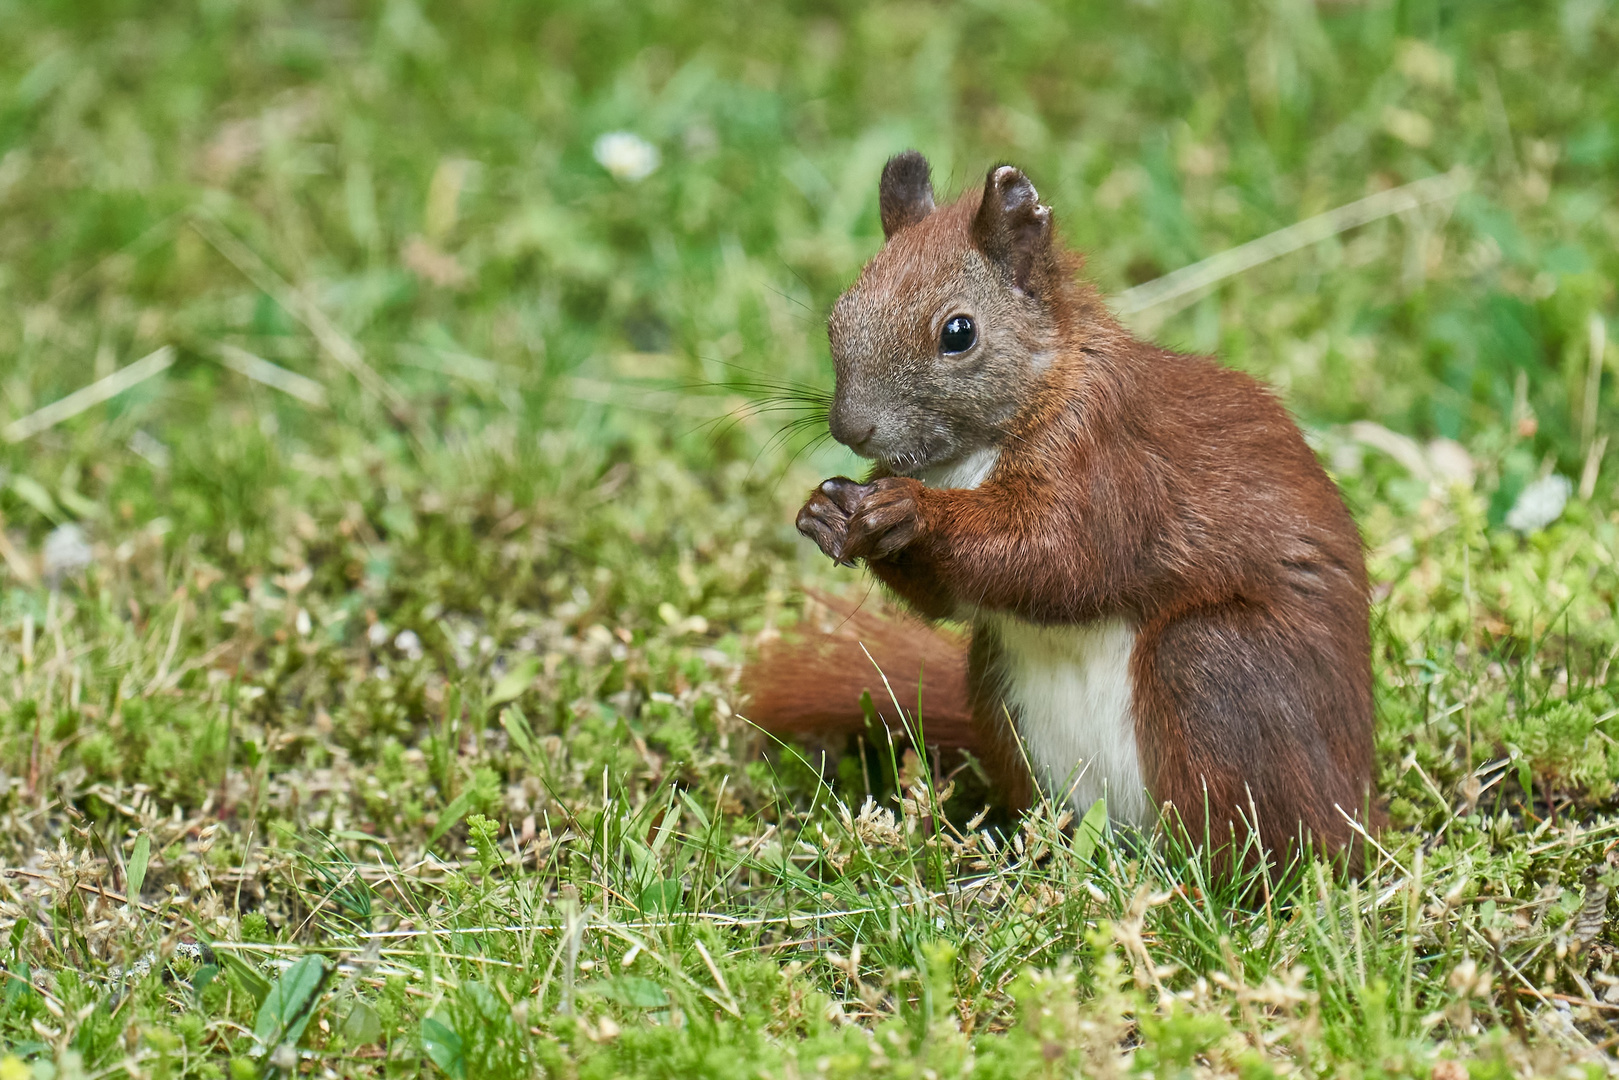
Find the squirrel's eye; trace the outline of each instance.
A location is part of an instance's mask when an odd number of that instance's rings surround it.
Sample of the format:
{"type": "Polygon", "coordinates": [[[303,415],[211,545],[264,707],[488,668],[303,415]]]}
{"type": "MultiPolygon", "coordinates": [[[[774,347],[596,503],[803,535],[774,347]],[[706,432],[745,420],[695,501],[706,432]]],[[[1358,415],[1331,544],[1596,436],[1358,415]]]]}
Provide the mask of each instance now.
{"type": "Polygon", "coordinates": [[[941,351],[946,354],[958,354],[969,350],[976,343],[976,328],[972,319],[964,315],[958,315],[950,318],[945,324],[941,332],[940,345],[941,351]]]}

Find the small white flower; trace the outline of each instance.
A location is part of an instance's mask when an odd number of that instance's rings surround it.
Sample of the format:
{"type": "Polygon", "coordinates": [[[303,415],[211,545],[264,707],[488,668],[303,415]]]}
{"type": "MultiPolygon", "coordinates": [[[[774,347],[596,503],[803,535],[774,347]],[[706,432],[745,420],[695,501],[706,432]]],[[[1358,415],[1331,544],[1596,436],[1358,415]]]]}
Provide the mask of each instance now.
{"type": "Polygon", "coordinates": [[[44,569],[46,577],[54,582],[63,576],[85,569],[93,562],[93,553],[82,529],[77,525],[70,523],[59,526],[48,535],[44,547],[44,569]]]}
{"type": "Polygon", "coordinates": [[[394,639],[395,648],[412,660],[420,660],[423,654],[422,644],[418,635],[412,630],[404,629],[394,639]]]}
{"type": "Polygon", "coordinates": [[[1530,534],[1544,529],[1560,517],[1573,490],[1572,480],[1557,474],[1550,474],[1531,483],[1522,490],[1505,519],[1506,526],[1524,534],[1530,534]]]}
{"type": "Polygon", "coordinates": [[[312,630],[312,623],[308,610],[300,608],[295,617],[295,628],[300,637],[308,637],[312,630]]]}
{"type": "Polygon", "coordinates": [[[657,147],[634,133],[619,131],[602,134],[594,143],[593,152],[594,159],[616,178],[632,182],[637,182],[647,177],[659,167],[660,155],[657,147]]]}
{"type": "Polygon", "coordinates": [[[373,647],[380,647],[389,640],[390,632],[386,625],[380,621],[370,625],[367,631],[367,641],[373,647]]]}

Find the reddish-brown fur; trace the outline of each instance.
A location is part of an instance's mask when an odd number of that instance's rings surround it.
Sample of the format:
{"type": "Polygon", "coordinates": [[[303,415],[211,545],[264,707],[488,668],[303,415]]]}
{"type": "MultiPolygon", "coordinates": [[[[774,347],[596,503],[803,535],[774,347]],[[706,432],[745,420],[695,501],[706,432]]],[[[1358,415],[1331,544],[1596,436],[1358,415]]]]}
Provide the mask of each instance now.
{"type": "Polygon", "coordinates": [[[749,702],[749,715],[768,718],[768,728],[777,735],[845,736],[861,729],[866,719],[858,703],[863,693],[870,693],[875,708],[898,731],[906,721],[895,716],[894,701],[909,715],[919,715],[925,727],[920,736],[926,746],[957,750],[975,748],[980,743],[968,703],[967,644],[963,638],[912,619],[882,615],[873,606],[812,593],[807,632],[766,642],[745,670],[741,689],[749,702]]]}
{"type": "MultiPolygon", "coordinates": [[[[1367,585],[1360,536],[1337,491],[1278,400],[1255,380],[1202,357],[1180,355],[1137,340],[1115,321],[1092,286],[1076,281],[1077,260],[1052,239],[1049,215],[1020,174],[1004,168],[951,205],[933,210],[931,192],[893,195],[885,173],[883,220],[893,234],[833,317],[840,394],[858,395],[873,377],[859,366],[886,362],[879,405],[850,404],[833,433],[879,461],[869,482],[827,481],[804,507],[799,526],[840,562],[858,559],[918,613],[933,620],[1000,611],[1039,625],[1071,625],[1124,616],[1138,628],[1131,664],[1136,744],[1147,789],[1156,801],[1172,803],[1192,838],[1222,840],[1255,824],[1267,849],[1287,847],[1302,830],[1329,850],[1347,849],[1356,836],[1345,815],[1367,820],[1372,798],[1372,698],[1367,585]],[[1003,276],[1005,298],[978,301],[998,327],[995,385],[1012,387],[1009,413],[977,383],[971,410],[939,422],[934,405],[910,410],[944,376],[897,356],[922,357],[938,329],[924,317],[949,299],[916,305],[948,267],[966,283],[947,288],[983,298],[981,262],[1003,276]],[[993,470],[977,488],[937,488],[898,473],[930,443],[981,426],[963,445],[993,445],[1000,454],[993,470]],[[883,432],[865,436],[866,416],[903,416],[914,431],[902,448],[875,448],[883,432]]],[[[980,752],[1015,804],[1027,802],[1032,788],[993,679],[995,642],[987,634],[973,645],[967,690],[980,752]]],[[[834,658],[828,667],[786,683],[754,679],[754,720],[787,731],[852,711],[827,681],[849,658],[834,658]]]]}

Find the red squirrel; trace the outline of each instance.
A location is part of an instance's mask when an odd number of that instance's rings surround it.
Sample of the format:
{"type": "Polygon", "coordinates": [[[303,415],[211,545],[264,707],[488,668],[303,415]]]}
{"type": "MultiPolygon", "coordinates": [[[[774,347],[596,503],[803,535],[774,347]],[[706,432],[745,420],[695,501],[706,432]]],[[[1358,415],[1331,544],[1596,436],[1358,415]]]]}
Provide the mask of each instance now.
{"type": "MultiPolygon", "coordinates": [[[[913,150],[888,161],[878,189],[885,244],[836,303],[828,325],[837,382],[828,421],[835,439],[874,464],[868,480],[826,479],[798,513],[797,528],[840,565],[860,563],[922,618],[970,623],[971,647],[916,626],[867,620],[861,638],[913,688],[921,665],[925,741],[974,750],[1012,808],[1028,807],[1036,787],[1081,814],[1101,796],[1112,821],[1150,831],[1169,804],[1192,841],[1245,845],[1252,829],[1271,854],[1306,836],[1319,849],[1344,853],[1375,816],[1368,584],[1359,532],[1339,493],[1282,405],[1258,381],[1204,357],[1179,354],[1135,339],[1111,316],[1096,288],[1077,279],[1081,260],[1058,242],[1052,215],[1023,171],[1004,164],[950,205],[935,206],[928,161],[913,150]]],[[[876,673],[849,644],[774,648],[747,675],[754,720],[771,731],[808,733],[859,718],[854,700],[876,673]]]]}

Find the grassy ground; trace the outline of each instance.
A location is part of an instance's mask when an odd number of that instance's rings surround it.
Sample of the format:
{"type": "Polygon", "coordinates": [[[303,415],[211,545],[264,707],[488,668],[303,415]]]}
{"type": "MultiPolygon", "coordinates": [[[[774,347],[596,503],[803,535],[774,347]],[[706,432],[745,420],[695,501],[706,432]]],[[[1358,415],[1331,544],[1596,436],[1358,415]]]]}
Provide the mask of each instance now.
{"type": "Polygon", "coordinates": [[[809,5],[227,0],[173,4],[0,0],[0,425],[14,422],[167,346],[172,365],[121,395],[0,447],[0,942],[0,1080],[56,1076],[894,1076],[1515,1076],[1610,1072],[1619,1025],[1619,972],[1606,920],[1615,848],[1619,513],[1608,435],[1619,415],[1613,371],[1619,238],[1619,12],[1612,3],[1208,2],[809,5]],[[1220,354],[1279,385],[1342,482],[1363,526],[1378,592],[1379,780],[1395,821],[1365,880],[1348,884],[1310,864],[1270,889],[1210,885],[1194,855],[1133,851],[1045,813],[996,827],[977,819],[967,772],[953,794],[904,757],[847,757],[828,782],[789,754],[766,760],[732,688],[750,643],[796,620],[801,585],[859,593],[864,582],[815,558],[790,525],[803,491],[854,462],[750,403],[763,380],[828,385],[821,313],[879,241],[874,182],[884,157],[910,144],[932,155],[943,187],[971,184],[998,158],[1027,167],[1105,288],[1114,292],[1366,194],[1463,166],[1469,192],[1308,248],[1136,320],[1159,340],[1220,354]],[[598,136],[621,129],[650,141],[661,160],[644,180],[616,179],[592,157],[598,136]]]}

